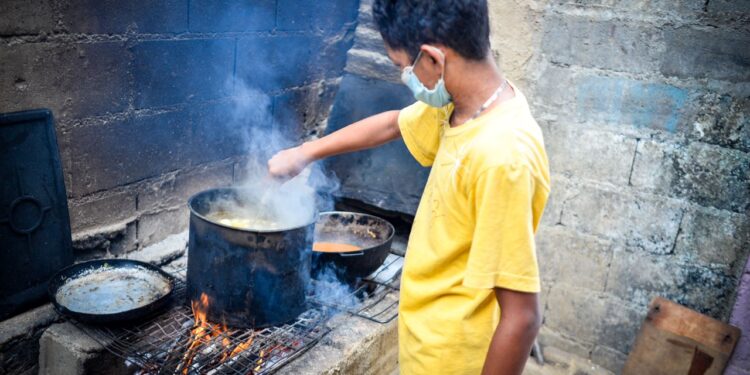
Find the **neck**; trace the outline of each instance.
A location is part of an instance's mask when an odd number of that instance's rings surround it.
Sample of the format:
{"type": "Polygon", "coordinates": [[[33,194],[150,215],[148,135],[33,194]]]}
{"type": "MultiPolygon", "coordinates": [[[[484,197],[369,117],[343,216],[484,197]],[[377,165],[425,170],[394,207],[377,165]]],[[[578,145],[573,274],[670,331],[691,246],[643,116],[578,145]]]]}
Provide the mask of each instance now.
{"type": "Polygon", "coordinates": [[[456,82],[449,90],[453,98],[454,107],[452,124],[461,124],[473,116],[476,112],[493,94],[501,84],[503,79],[503,75],[492,59],[489,58],[479,62],[464,62],[460,72],[453,76],[461,76],[460,81],[456,82]]]}

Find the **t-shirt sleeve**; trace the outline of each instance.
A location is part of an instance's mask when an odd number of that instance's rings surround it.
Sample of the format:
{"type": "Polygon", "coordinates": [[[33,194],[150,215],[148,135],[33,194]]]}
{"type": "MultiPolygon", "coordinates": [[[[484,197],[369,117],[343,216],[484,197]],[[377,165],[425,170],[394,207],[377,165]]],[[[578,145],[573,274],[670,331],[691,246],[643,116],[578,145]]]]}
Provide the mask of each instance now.
{"type": "Polygon", "coordinates": [[[541,212],[535,212],[538,206],[535,201],[541,199],[535,191],[541,188],[527,167],[519,165],[504,165],[493,167],[481,173],[472,188],[471,197],[474,203],[475,225],[463,286],[485,289],[499,287],[522,292],[536,293],[540,292],[540,281],[534,241],[534,233],[541,212]]]}
{"type": "Polygon", "coordinates": [[[418,162],[423,166],[427,167],[432,165],[439,146],[441,124],[440,113],[441,109],[431,107],[423,102],[417,102],[399,111],[398,123],[402,137],[409,151],[418,162]]]}

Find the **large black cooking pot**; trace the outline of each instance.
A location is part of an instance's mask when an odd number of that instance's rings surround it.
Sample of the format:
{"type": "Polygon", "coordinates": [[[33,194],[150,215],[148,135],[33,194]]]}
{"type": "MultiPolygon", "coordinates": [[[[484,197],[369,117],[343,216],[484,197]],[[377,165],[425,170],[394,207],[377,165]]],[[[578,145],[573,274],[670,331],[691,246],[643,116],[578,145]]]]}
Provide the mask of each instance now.
{"type": "Polygon", "coordinates": [[[216,208],[215,203],[219,201],[243,204],[243,190],[231,188],[205,190],[189,199],[190,217],[187,282],[187,298],[191,301],[198,301],[204,292],[208,298],[207,319],[212,322],[223,323],[233,327],[250,328],[260,328],[292,321],[305,310],[305,296],[310,277],[311,254],[314,225],[314,217],[304,224],[288,228],[269,230],[246,230],[220,224],[209,217],[216,208]]]}
{"type": "Polygon", "coordinates": [[[339,243],[357,246],[361,250],[348,252],[313,252],[313,275],[317,276],[328,267],[343,281],[352,282],[371,274],[379,268],[389,254],[395,230],[391,223],[381,218],[371,215],[352,212],[333,211],[321,213],[315,226],[315,242],[324,242],[339,243]]]}

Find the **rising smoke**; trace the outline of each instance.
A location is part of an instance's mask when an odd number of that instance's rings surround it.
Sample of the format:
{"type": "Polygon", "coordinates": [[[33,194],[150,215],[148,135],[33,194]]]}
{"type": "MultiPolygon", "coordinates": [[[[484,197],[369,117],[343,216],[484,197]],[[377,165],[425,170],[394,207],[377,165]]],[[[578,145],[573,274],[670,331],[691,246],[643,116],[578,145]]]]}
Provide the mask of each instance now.
{"type": "Polygon", "coordinates": [[[241,174],[242,178],[236,182],[236,187],[243,189],[240,201],[217,201],[211,208],[216,211],[228,212],[249,219],[261,219],[275,223],[273,227],[286,228],[304,225],[314,220],[318,212],[333,209],[332,194],[339,189],[339,183],[335,176],[326,174],[319,163],[313,163],[297,176],[284,182],[268,175],[267,162],[275,153],[286,148],[296,146],[296,142],[285,137],[280,130],[272,114],[272,102],[269,96],[240,82],[234,82],[235,95],[232,102],[231,122],[228,127],[230,134],[240,139],[247,158],[247,162],[241,174]]]}
{"type": "MultiPolygon", "coordinates": [[[[267,162],[276,152],[297,145],[295,141],[284,137],[272,115],[272,102],[269,96],[240,82],[234,82],[235,94],[232,104],[231,121],[228,132],[241,139],[247,159],[241,178],[235,185],[242,190],[242,195],[236,199],[219,200],[212,203],[211,212],[228,212],[243,218],[270,220],[275,228],[290,228],[308,224],[316,219],[318,212],[329,211],[334,208],[333,194],[339,189],[339,182],[334,175],[329,175],[319,163],[313,163],[297,176],[287,181],[281,181],[270,177],[268,173],[267,162]]],[[[313,294],[317,300],[342,308],[350,308],[357,304],[358,300],[352,293],[352,287],[337,277],[338,273],[334,265],[325,265],[315,278],[315,282],[310,284],[308,293],[313,294]]]]}

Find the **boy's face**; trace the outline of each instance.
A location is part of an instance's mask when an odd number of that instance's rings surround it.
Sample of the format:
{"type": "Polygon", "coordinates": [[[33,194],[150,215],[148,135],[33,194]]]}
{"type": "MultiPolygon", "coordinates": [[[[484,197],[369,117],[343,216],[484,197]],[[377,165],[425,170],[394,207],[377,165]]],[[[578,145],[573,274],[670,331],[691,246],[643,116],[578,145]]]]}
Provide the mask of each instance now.
{"type": "MultiPolygon", "coordinates": [[[[424,86],[433,90],[437,82],[441,77],[443,73],[443,68],[445,61],[444,57],[436,47],[426,45],[421,46],[422,54],[414,66],[413,71],[424,86]]],[[[398,67],[401,72],[407,67],[414,63],[412,56],[411,58],[406,51],[401,49],[395,50],[386,45],[385,47],[389,57],[394,64],[398,67]]]]}

